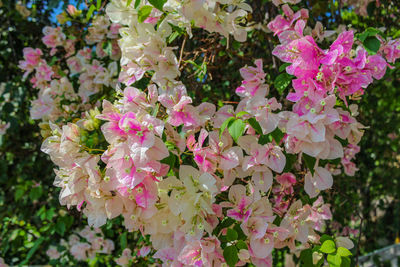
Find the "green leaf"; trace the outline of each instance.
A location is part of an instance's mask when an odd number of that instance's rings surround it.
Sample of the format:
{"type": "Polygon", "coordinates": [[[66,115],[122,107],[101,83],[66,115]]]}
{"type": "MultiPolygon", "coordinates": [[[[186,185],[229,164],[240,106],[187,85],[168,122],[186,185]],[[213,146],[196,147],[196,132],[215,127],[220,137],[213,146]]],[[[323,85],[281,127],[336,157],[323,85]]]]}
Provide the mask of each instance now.
{"type": "Polygon", "coordinates": [[[300,260],[305,264],[300,266],[313,266],[312,256],[312,252],[311,249],[308,249],[301,251],[300,256],[300,260]]]}
{"type": "Polygon", "coordinates": [[[290,172],[292,169],[293,165],[296,161],[297,160],[297,156],[293,154],[288,153],[284,153],[286,158],[286,164],[284,168],[283,172],[290,172]]]}
{"type": "Polygon", "coordinates": [[[222,244],[223,245],[225,246],[221,248],[227,247],[226,246],[228,241],[226,236],[222,235],[219,237],[219,239],[222,244]]]}
{"type": "Polygon", "coordinates": [[[243,135],[243,134],[245,130],[246,125],[242,120],[238,119],[237,119],[234,121],[229,125],[228,126],[228,130],[230,134],[236,143],[237,143],[238,138],[243,135]]]}
{"type": "Polygon", "coordinates": [[[52,209],[47,210],[45,214],[45,218],[50,221],[53,217],[55,213],[55,208],[50,208],[52,209]]]}
{"type": "Polygon", "coordinates": [[[334,241],[334,239],[330,236],[326,234],[323,234],[320,238],[319,242],[320,241],[322,243],[323,243],[327,240],[331,240],[334,241]]]}
{"type": "Polygon", "coordinates": [[[33,200],[37,200],[41,197],[42,193],[43,190],[41,186],[36,187],[32,188],[29,194],[30,199],[33,201],[33,200]]]}
{"type": "Polygon", "coordinates": [[[142,6],[138,11],[138,21],[141,23],[143,23],[146,18],[148,18],[151,12],[153,7],[152,6],[144,5],[146,6],[142,6]]]}
{"type": "Polygon", "coordinates": [[[232,47],[234,50],[238,50],[240,48],[241,44],[241,43],[235,40],[234,39],[232,43],[232,47]]]}
{"type": "Polygon", "coordinates": [[[234,230],[230,228],[228,228],[227,231],[226,238],[227,236],[227,241],[233,241],[238,239],[238,233],[234,230]]]}
{"type": "Polygon", "coordinates": [[[21,264],[22,265],[23,265],[27,264],[29,260],[34,254],[41,244],[45,239],[44,237],[40,237],[40,238],[36,240],[33,246],[29,251],[25,259],[21,264]]]}
{"type": "Polygon", "coordinates": [[[74,217],[70,216],[67,216],[63,217],[63,219],[64,223],[66,227],[66,228],[70,228],[72,226],[74,219],[74,217]]]}
{"type": "MultiPolygon", "coordinates": [[[[132,2],[132,0],[127,0],[126,8],[127,7],[129,7],[132,2]]],[[[136,6],[136,1],[135,4],[136,6]]],[[[139,1],[140,3],[140,0],[139,1]]],[[[135,6],[135,8],[136,8],[136,7],[135,6]]]]}
{"type": "Polygon", "coordinates": [[[23,194],[24,196],[25,190],[22,188],[18,188],[15,192],[14,196],[15,200],[16,201],[17,201],[22,198],[23,194]]]}
{"type": "Polygon", "coordinates": [[[379,49],[381,44],[379,40],[376,37],[372,36],[368,36],[363,42],[363,44],[367,51],[371,54],[376,54],[376,53],[379,49]]]}
{"type": "Polygon", "coordinates": [[[220,128],[219,134],[220,136],[221,137],[226,128],[235,120],[235,117],[230,117],[226,119],[222,124],[220,128]]]}
{"type": "Polygon", "coordinates": [[[277,90],[278,90],[279,94],[281,94],[282,95],[284,91],[291,82],[293,78],[294,77],[286,73],[281,73],[283,74],[278,75],[274,81],[274,85],[277,90]]]}
{"type": "Polygon", "coordinates": [[[178,149],[175,143],[171,141],[166,141],[164,142],[168,150],[173,150],[178,149]]]}
{"type": "Polygon", "coordinates": [[[275,130],[270,133],[270,134],[277,144],[279,144],[283,137],[284,137],[284,133],[278,128],[275,129],[275,130]]]}
{"type": "Polygon", "coordinates": [[[336,247],[335,243],[331,240],[326,240],[326,241],[322,243],[320,250],[322,252],[328,254],[334,253],[336,251],[336,247]]]}
{"type": "Polygon", "coordinates": [[[174,168],[176,162],[177,156],[171,152],[169,152],[169,156],[161,160],[160,162],[166,164],[170,166],[170,168],[174,168]]]}
{"type": "MultiPolygon", "coordinates": [[[[142,0],[135,0],[134,8],[137,9],[141,1],[142,0]]],[[[129,1],[132,2],[132,0],[129,1]]]]}
{"type": "Polygon", "coordinates": [[[58,220],[55,227],[56,232],[60,234],[62,236],[64,235],[66,228],[66,227],[64,222],[60,220],[58,220]]]}
{"type": "Polygon", "coordinates": [[[281,72],[285,71],[286,68],[292,64],[289,63],[286,63],[282,64],[279,68],[279,72],[281,72]]]}
{"type": "Polygon", "coordinates": [[[327,260],[329,264],[330,267],[340,267],[341,263],[342,263],[342,259],[340,255],[336,254],[331,254],[327,256],[327,260]]]}
{"type": "Polygon", "coordinates": [[[259,144],[264,145],[272,141],[272,139],[270,135],[264,135],[260,136],[260,137],[258,141],[259,144]]]}
{"type": "Polygon", "coordinates": [[[250,118],[249,120],[248,118],[248,122],[252,128],[256,131],[256,133],[261,135],[263,134],[262,129],[260,125],[255,118],[250,118]]]}
{"type": "Polygon", "coordinates": [[[127,246],[127,232],[124,232],[120,237],[120,242],[122,250],[126,248],[127,246]]]}
{"type": "Polygon", "coordinates": [[[393,39],[399,37],[400,35],[400,29],[396,31],[392,36],[393,39]]]}
{"type": "Polygon", "coordinates": [[[50,63],[47,65],[52,66],[57,62],[58,58],[59,57],[53,56],[51,59],[50,63]]]}
{"type": "Polygon", "coordinates": [[[109,41],[105,42],[102,43],[102,48],[104,51],[108,56],[112,56],[112,43],[109,41]]]}
{"type": "Polygon", "coordinates": [[[101,7],[101,3],[102,1],[101,0],[97,0],[96,7],[97,11],[99,11],[101,7]]]}
{"type": "Polygon", "coordinates": [[[343,267],[350,267],[351,265],[351,260],[347,257],[343,257],[341,258],[342,262],[340,266],[343,267]]]}
{"type": "Polygon", "coordinates": [[[343,257],[353,256],[352,255],[352,254],[348,249],[343,247],[339,247],[337,250],[337,254],[343,257]]]}
{"type": "Polygon", "coordinates": [[[96,7],[92,4],[89,8],[88,13],[86,15],[86,21],[90,21],[89,20],[93,14],[94,10],[95,12],[96,7]]]}
{"type": "Polygon", "coordinates": [[[218,235],[222,229],[226,228],[230,226],[234,223],[235,223],[235,220],[229,217],[225,217],[214,230],[213,233],[214,235],[218,235]]]}
{"type": "Polygon", "coordinates": [[[168,1],[166,0],[149,0],[150,5],[151,4],[158,9],[158,10],[163,11],[163,8],[164,4],[168,1]]]}
{"type": "Polygon", "coordinates": [[[279,144],[283,137],[284,137],[284,133],[278,128],[275,129],[275,130],[270,133],[269,134],[260,136],[258,143],[262,145],[266,144],[273,141],[273,140],[277,143],[279,144]]]}
{"type": "Polygon", "coordinates": [[[66,74],[60,69],[58,69],[57,74],[61,76],[62,77],[66,77],[66,74]]]}
{"type": "Polygon", "coordinates": [[[311,172],[312,175],[314,175],[314,168],[316,161],[316,159],[315,158],[308,155],[304,153],[303,154],[303,158],[307,167],[311,172]]]}
{"type": "Polygon", "coordinates": [[[173,42],[180,34],[178,31],[174,31],[168,38],[168,42],[169,44],[173,42]]]}
{"type": "Polygon", "coordinates": [[[236,118],[239,118],[245,115],[249,115],[249,113],[245,111],[242,111],[236,114],[236,118]]]}
{"type": "Polygon", "coordinates": [[[238,240],[247,240],[247,237],[241,228],[240,224],[236,224],[233,228],[238,234],[238,240]]]}
{"type": "Polygon", "coordinates": [[[246,249],[247,251],[248,247],[247,245],[243,240],[239,240],[236,244],[236,246],[238,249],[238,250],[242,249],[246,249]]]}
{"type": "Polygon", "coordinates": [[[312,252],[316,252],[317,251],[318,252],[320,250],[321,246],[320,245],[316,245],[312,248],[312,252]]]}
{"type": "Polygon", "coordinates": [[[228,246],[224,249],[223,253],[224,259],[225,257],[226,262],[230,267],[234,267],[239,260],[238,255],[238,251],[236,247],[234,246],[228,246]]]}
{"type": "Polygon", "coordinates": [[[356,35],[357,38],[362,42],[364,42],[365,41],[367,37],[375,37],[376,35],[381,33],[378,29],[370,27],[368,28],[362,33],[356,35]]]}
{"type": "Polygon", "coordinates": [[[42,221],[43,220],[46,218],[46,207],[44,206],[43,205],[37,213],[37,217],[38,215],[42,221]]]}

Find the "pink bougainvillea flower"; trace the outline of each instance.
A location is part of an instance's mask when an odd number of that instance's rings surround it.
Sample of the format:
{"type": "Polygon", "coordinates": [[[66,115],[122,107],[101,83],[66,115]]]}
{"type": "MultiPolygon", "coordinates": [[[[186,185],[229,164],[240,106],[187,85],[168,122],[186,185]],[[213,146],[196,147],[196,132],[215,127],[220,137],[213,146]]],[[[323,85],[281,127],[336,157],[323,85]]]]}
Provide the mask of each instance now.
{"type": "Polygon", "coordinates": [[[333,180],[332,175],[328,170],[322,167],[316,167],[314,170],[314,175],[311,174],[311,172],[308,172],[305,177],[305,187],[304,185],[305,190],[310,197],[314,197],[318,195],[320,191],[325,190],[331,188],[333,184],[333,180]]]}

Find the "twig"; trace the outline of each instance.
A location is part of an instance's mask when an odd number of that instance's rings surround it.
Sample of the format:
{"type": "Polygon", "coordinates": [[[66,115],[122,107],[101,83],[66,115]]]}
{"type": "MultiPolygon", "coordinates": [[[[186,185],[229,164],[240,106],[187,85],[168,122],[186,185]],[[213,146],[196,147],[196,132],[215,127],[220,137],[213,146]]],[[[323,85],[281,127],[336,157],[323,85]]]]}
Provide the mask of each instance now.
{"type": "Polygon", "coordinates": [[[181,49],[180,51],[180,55],[178,63],[178,65],[179,67],[182,60],[183,54],[183,53],[187,38],[187,36],[185,33],[185,37],[182,43],[181,49]]]}
{"type": "Polygon", "coordinates": [[[356,262],[355,266],[358,266],[359,250],[360,243],[362,231],[362,227],[364,218],[361,218],[361,221],[359,229],[359,234],[357,243],[356,252],[356,262]]]}

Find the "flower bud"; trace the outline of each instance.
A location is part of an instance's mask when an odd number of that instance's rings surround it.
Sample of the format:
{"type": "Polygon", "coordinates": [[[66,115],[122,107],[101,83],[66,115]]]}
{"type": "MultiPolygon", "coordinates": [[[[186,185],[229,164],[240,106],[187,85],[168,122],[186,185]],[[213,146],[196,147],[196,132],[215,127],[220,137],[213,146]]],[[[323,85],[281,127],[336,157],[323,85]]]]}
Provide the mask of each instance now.
{"type": "Polygon", "coordinates": [[[244,249],[240,249],[242,250],[239,250],[238,256],[241,261],[245,261],[249,259],[250,258],[250,254],[248,250],[244,249]]]}
{"type": "Polygon", "coordinates": [[[312,254],[313,265],[314,263],[314,265],[316,264],[322,259],[323,255],[320,253],[316,251],[312,254]]]}
{"type": "Polygon", "coordinates": [[[83,125],[86,130],[91,131],[95,130],[95,128],[93,120],[89,119],[91,120],[87,120],[83,122],[83,125]]]}
{"type": "Polygon", "coordinates": [[[67,10],[68,14],[72,16],[72,17],[76,17],[80,15],[83,12],[80,10],[76,9],[76,7],[72,5],[68,5],[67,10]]]}
{"type": "Polygon", "coordinates": [[[64,216],[68,213],[64,210],[62,209],[59,210],[59,215],[63,217],[64,216]]]}
{"type": "Polygon", "coordinates": [[[52,132],[50,127],[48,123],[42,122],[43,123],[39,123],[40,131],[41,135],[44,139],[52,135],[52,132]]]}

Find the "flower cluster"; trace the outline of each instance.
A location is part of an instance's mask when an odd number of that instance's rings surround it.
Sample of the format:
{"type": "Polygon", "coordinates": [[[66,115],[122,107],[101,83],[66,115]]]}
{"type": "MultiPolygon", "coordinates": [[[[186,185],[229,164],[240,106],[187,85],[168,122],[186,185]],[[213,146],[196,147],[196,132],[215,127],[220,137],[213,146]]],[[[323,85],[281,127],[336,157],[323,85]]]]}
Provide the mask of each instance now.
{"type": "MultiPolygon", "coordinates": [[[[111,59],[119,53],[113,53],[118,30],[121,36],[118,42],[121,49],[121,69],[115,99],[104,99],[100,107],[84,106],[85,113],[76,120],[60,126],[50,122],[42,149],[58,167],[54,185],[61,188],[60,204],[76,208],[87,216],[89,225],[98,228],[111,219],[122,216],[125,229],[149,236],[156,257],[166,266],[219,266],[251,263],[257,266],[272,266],[272,250],[287,248],[292,254],[320,243],[320,234],[325,228],[325,221],[332,218],[329,204],[325,204],[321,192],[332,187],[337,165],[341,163],[346,174],[353,175],[357,168],[352,161],[359,148],[364,126],[356,121],[357,106],[348,102],[360,98],[373,80],[382,78],[388,65],[398,57],[396,42],[389,41],[377,55],[369,55],[362,46],[354,48],[354,31],[343,31],[326,50],[319,47],[312,35],[303,34],[309,14],[304,8],[294,13],[287,4],[283,5],[283,12],[267,25],[281,41],[272,53],[287,64],[286,73],[292,80],[293,89],[286,97],[293,105],[285,105],[270,95],[262,60],[255,60],[255,66],[245,66],[239,70],[243,80],[235,92],[240,98],[238,105],[222,105],[218,110],[214,104],[206,102],[196,106],[180,79],[180,63],[168,41],[175,27],[183,28],[191,38],[192,28],[199,28],[241,41],[246,41],[245,17],[252,9],[241,0],[167,1],[162,8],[154,8],[145,0],[136,5],[132,1],[114,0],[106,8],[111,24],[102,16],[95,20],[85,39],[89,44],[96,44],[96,55],[102,59],[107,43],[111,59]],[[149,80],[143,91],[135,87],[144,80],[149,80]],[[311,201],[304,202],[303,186],[311,201]],[[149,12],[143,19],[143,9],[149,12]]],[[[90,48],[82,48],[75,54],[59,28],[46,29],[45,44],[54,52],[57,47],[65,46],[70,76],[78,74],[79,92],[75,93],[72,84],[66,76],[54,79],[56,74],[41,69],[51,69],[43,59],[41,50],[28,48],[21,66],[28,74],[35,70],[34,84],[40,89],[38,104],[33,103],[32,117],[53,121],[60,116],[60,109],[54,109],[56,99],[80,99],[80,104],[89,102],[91,95],[101,92],[103,86],[113,86],[118,69],[114,61],[107,68],[92,57],[90,48]]],[[[79,259],[90,255],[90,246],[72,239],[79,259]]],[[[128,266],[132,252],[127,248],[116,262],[128,266]]],[[[351,241],[342,237],[337,243],[349,248],[351,241]]],[[[151,250],[146,246],[139,255],[147,255],[151,250]]],[[[286,2],[294,3],[299,1],[273,1],[277,5],[286,2]]]]}
{"type": "MultiPolygon", "coordinates": [[[[243,1],[223,0],[201,1],[167,1],[162,8],[168,14],[162,18],[163,12],[153,7],[148,17],[141,23],[139,19],[139,10],[149,7],[147,1],[142,1],[136,9],[133,2],[127,5],[127,1],[121,0],[111,1],[106,10],[112,22],[124,25],[119,31],[122,37],[119,41],[119,45],[122,51],[120,81],[129,86],[136,81],[141,79],[147,71],[155,71],[151,79],[169,96],[185,92],[176,92],[179,82],[175,80],[180,74],[178,61],[173,51],[174,47],[168,47],[167,39],[173,32],[172,26],[185,28],[188,34],[192,36],[191,24],[211,32],[217,32],[227,37],[231,34],[239,41],[245,41],[247,36],[245,28],[239,25],[240,19],[245,17],[252,8],[243,1]]],[[[178,102],[170,104],[176,105],[181,99],[173,99],[178,102]]],[[[182,100],[182,105],[187,103],[182,100]]]]}
{"type": "Polygon", "coordinates": [[[96,48],[95,51],[98,58],[103,58],[108,55],[105,48],[110,50],[110,58],[113,60],[120,60],[121,53],[117,41],[120,25],[115,23],[111,23],[107,16],[97,16],[93,21],[91,26],[88,29],[88,34],[85,38],[86,43],[90,45],[96,44],[96,48]]]}
{"type": "Polygon", "coordinates": [[[61,240],[60,245],[66,249],[61,252],[54,246],[50,246],[46,253],[51,260],[55,259],[56,260],[66,256],[67,251],[72,255],[75,260],[80,261],[84,261],[88,259],[93,259],[97,253],[106,254],[111,254],[114,249],[114,242],[109,239],[105,239],[103,234],[100,229],[92,230],[87,226],[69,237],[68,242],[63,239],[61,240]]]}
{"type": "MultiPolygon", "coordinates": [[[[132,250],[128,248],[125,248],[122,252],[121,256],[114,260],[119,266],[123,266],[125,267],[130,266],[131,261],[135,258],[134,257],[132,254],[132,250]]],[[[142,258],[140,257],[145,257],[150,254],[151,249],[149,246],[143,246],[136,252],[136,256],[142,258]]]]}
{"type": "MultiPolygon", "coordinates": [[[[353,31],[345,31],[341,33],[328,49],[324,50],[319,47],[311,36],[302,34],[309,14],[303,9],[294,13],[288,5],[283,6],[284,15],[280,15],[267,25],[278,37],[281,44],[274,49],[273,54],[285,62],[290,64],[286,69],[287,73],[295,76],[292,82],[294,91],[288,94],[287,99],[295,103],[293,107],[293,113],[284,115],[284,122],[279,127],[286,133],[285,144],[287,151],[297,153],[302,152],[318,159],[328,159],[342,158],[342,164],[347,175],[353,175],[356,170],[355,164],[350,161],[359,150],[357,144],[361,139],[363,126],[354,118],[358,113],[355,103],[347,107],[347,99],[357,99],[364,94],[364,89],[376,79],[382,79],[388,65],[381,54],[369,55],[363,47],[359,46],[354,50],[353,45],[354,35],[353,31]],[[344,150],[341,141],[347,140],[348,146],[344,150]],[[345,105],[336,105],[339,99],[343,101],[345,105]]],[[[324,190],[332,186],[332,175],[321,167],[316,167],[314,176],[309,172],[305,178],[305,190],[311,197],[315,197],[320,190],[324,190]]],[[[395,61],[393,45],[380,49],[389,61],[395,61]]]]}
{"type": "Polygon", "coordinates": [[[291,10],[289,6],[283,5],[284,16],[279,16],[273,21],[268,24],[269,28],[277,35],[280,40],[281,44],[274,49],[273,54],[283,61],[292,64],[286,68],[286,71],[297,78],[293,81],[293,87],[296,92],[288,94],[288,100],[295,102],[294,111],[299,114],[305,114],[312,109],[314,114],[318,114],[318,105],[329,94],[335,94],[345,102],[347,97],[357,97],[362,95],[366,87],[373,82],[373,78],[377,79],[381,79],[385,73],[387,64],[384,58],[379,55],[375,55],[369,56],[366,50],[360,46],[353,50],[354,35],[353,31],[346,31],[340,34],[338,37],[327,50],[322,50],[310,36],[304,36],[303,32],[308,16],[308,11],[303,9],[295,13],[291,10]]]}
{"type": "Polygon", "coordinates": [[[378,52],[382,55],[384,55],[388,62],[391,63],[395,63],[396,60],[400,58],[400,38],[396,39],[393,40],[393,39],[386,41],[382,38],[380,38],[380,40],[382,44],[378,52]]]}
{"type": "Polygon", "coordinates": [[[76,49],[79,45],[78,38],[72,35],[66,37],[61,27],[44,27],[43,32],[44,36],[42,40],[45,46],[51,50],[48,55],[38,48],[34,49],[29,47],[24,49],[24,60],[20,62],[19,67],[25,71],[24,78],[28,77],[33,71],[34,75],[29,80],[35,88],[39,89],[38,98],[32,102],[31,115],[32,119],[42,119],[46,121],[55,121],[61,118],[68,119],[81,111],[85,111],[93,107],[93,104],[88,103],[92,95],[106,92],[106,88],[115,87],[118,68],[116,61],[120,58],[120,51],[116,40],[119,25],[109,23],[108,17],[102,16],[98,16],[88,30],[88,35],[86,35],[87,46],[76,49]],[[108,55],[112,61],[109,63],[104,63],[99,60],[108,55]],[[73,83],[78,80],[79,88],[74,88],[73,83]],[[55,53],[60,54],[61,59],[56,60],[55,53]],[[45,58],[53,55],[49,64],[45,58]],[[61,60],[65,60],[66,68],[62,67],[61,60]],[[97,58],[91,53],[95,50],[97,58]],[[107,48],[108,54],[103,49],[103,47],[107,48]],[[93,44],[96,48],[93,51],[93,44]]]}
{"type": "Polygon", "coordinates": [[[348,226],[343,226],[341,223],[334,221],[331,223],[332,229],[338,232],[338,236],[343,236],[341,237],[350,236],[354,237],[358,236],[359,232],[358,226],[359,222],[355,216],[352,216],[351,218],[350,225],[348,226]]]}

